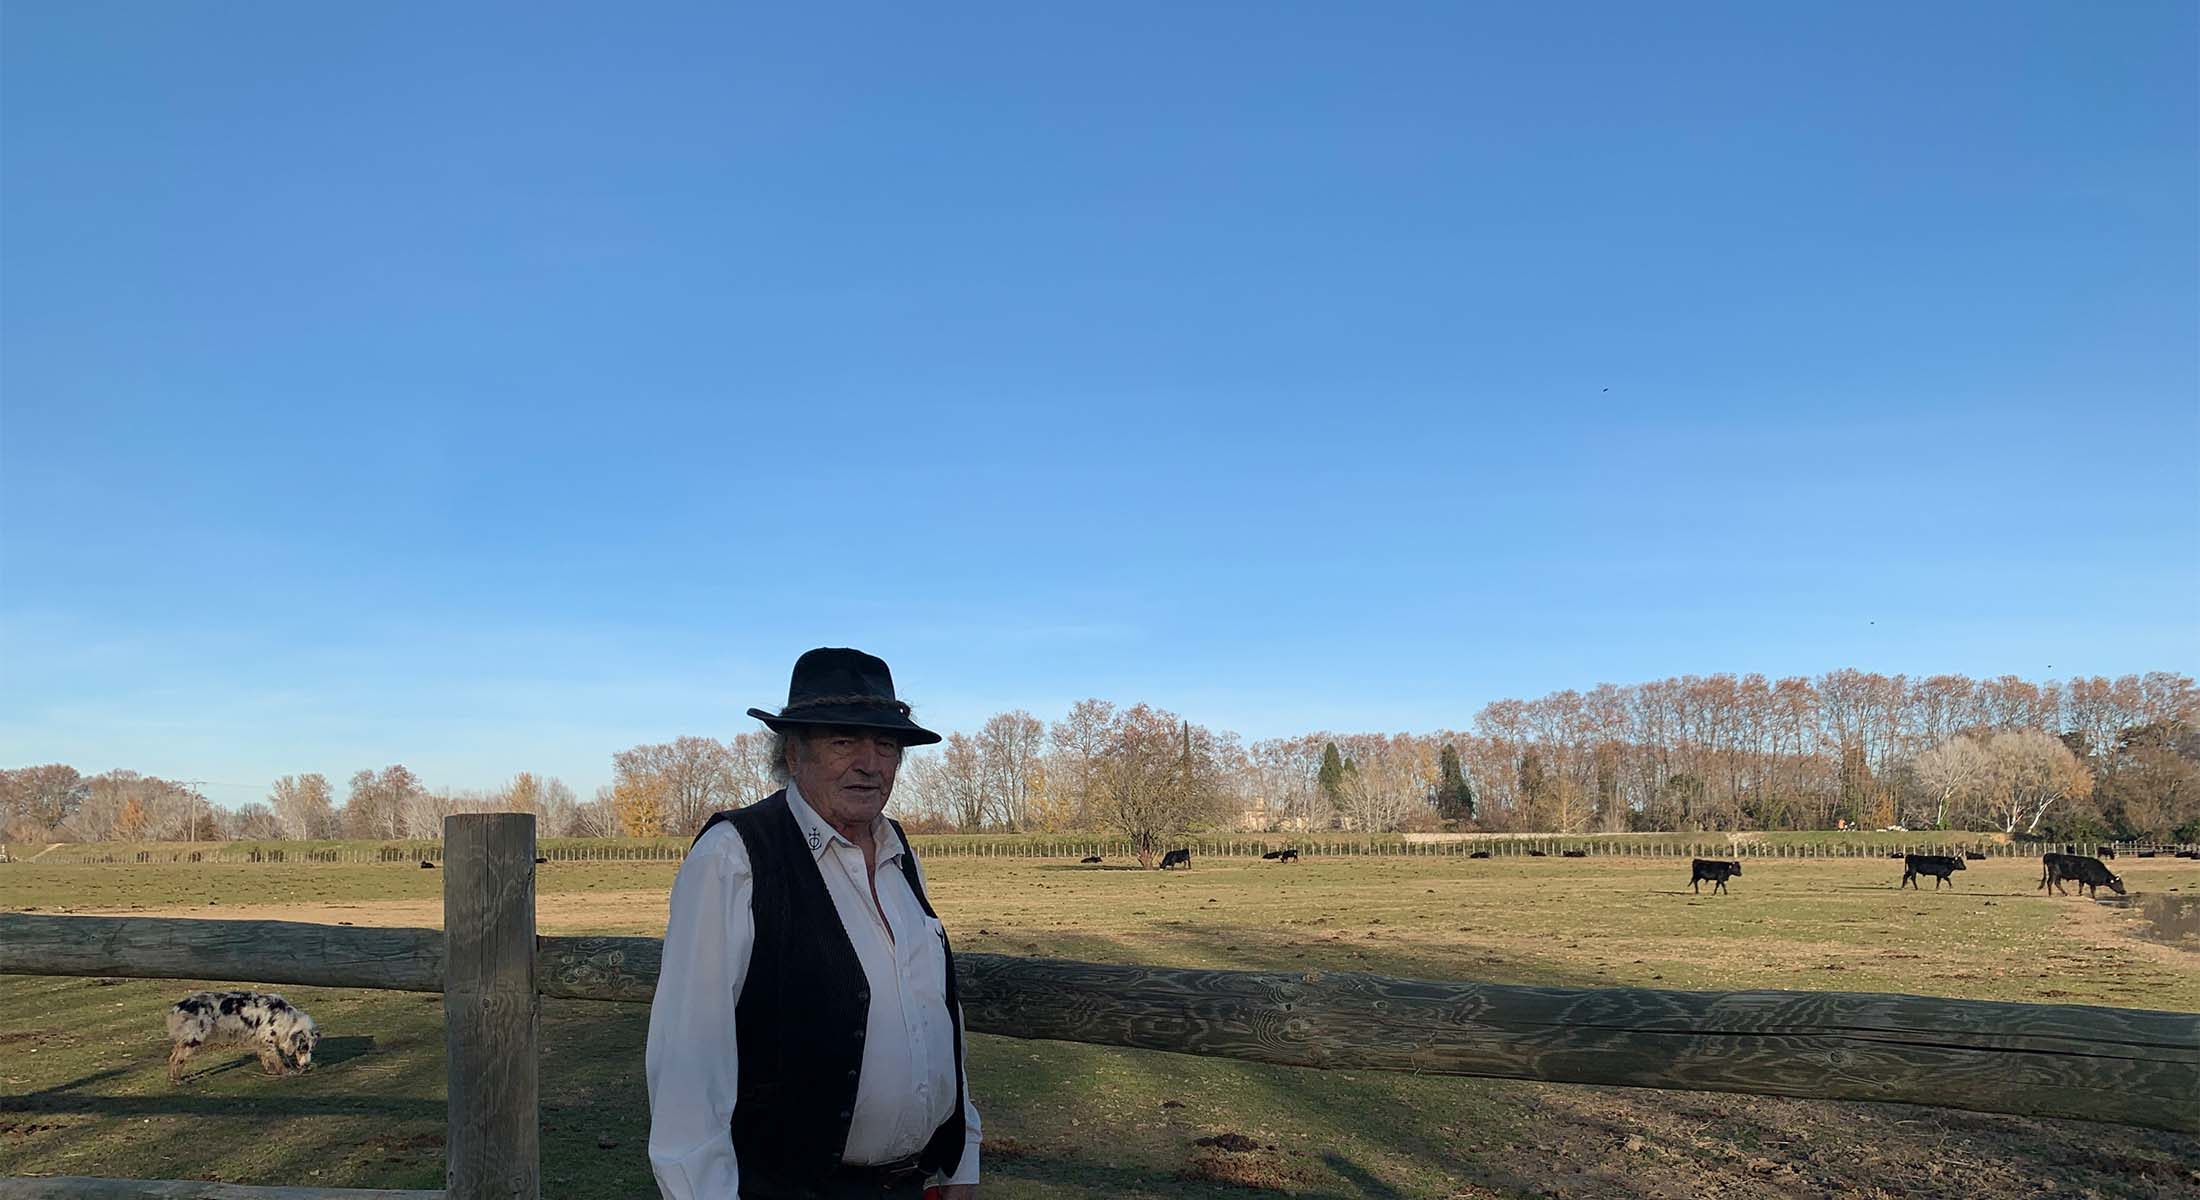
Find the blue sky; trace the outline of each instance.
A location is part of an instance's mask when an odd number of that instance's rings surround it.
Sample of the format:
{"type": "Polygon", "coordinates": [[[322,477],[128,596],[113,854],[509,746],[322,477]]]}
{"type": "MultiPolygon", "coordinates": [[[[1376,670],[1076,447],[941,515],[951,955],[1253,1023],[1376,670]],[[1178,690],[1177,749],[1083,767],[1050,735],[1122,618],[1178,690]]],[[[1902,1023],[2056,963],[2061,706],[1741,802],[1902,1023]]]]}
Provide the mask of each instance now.
{"type": "Polygon", "coordinates": [[[276,774],[408,764],[435,785],[486,787],[527,768],[591,789],[631,743],[746,730],[807,646],[851,643],[885,655],[926,720],[953,729],[1016,706],[1053,718],[1084,695],[1153,702],[1242,733],[1462,727],[1487,700],[1695,671],[2115,674],[2200,664],[2200,21],[2189,3],[2001,4],[835,6],[785,12],[678,6],[7,5],[0,35],[0,766],[56,760],[214,781],[217,802],[252,800],[276,774]]]}

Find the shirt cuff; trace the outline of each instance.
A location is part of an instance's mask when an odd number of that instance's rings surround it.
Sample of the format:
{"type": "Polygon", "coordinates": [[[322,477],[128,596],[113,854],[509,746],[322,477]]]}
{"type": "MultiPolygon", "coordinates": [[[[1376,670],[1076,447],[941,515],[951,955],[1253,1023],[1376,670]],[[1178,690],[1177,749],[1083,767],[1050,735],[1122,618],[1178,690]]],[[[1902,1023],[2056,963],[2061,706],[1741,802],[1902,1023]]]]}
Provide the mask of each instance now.
{"type": "Polygon", "coordinates": [[[976,1130],[970,1130],[967,1135],[961,1159],[954,1174],[936,1173],[926,1186],[941,1186],[979,1183],[980,1173],[980,1148],[983,1134],[976,1130]]]}
{"type": "Polygon", "coordinates": [[[652,1168],[664,1200],[715,1200],[735,1197],[739,1194],[738,1171],[733,1148],[729,1139],[708,1141],[675,1159],[651,1153],[652,1168]]]}

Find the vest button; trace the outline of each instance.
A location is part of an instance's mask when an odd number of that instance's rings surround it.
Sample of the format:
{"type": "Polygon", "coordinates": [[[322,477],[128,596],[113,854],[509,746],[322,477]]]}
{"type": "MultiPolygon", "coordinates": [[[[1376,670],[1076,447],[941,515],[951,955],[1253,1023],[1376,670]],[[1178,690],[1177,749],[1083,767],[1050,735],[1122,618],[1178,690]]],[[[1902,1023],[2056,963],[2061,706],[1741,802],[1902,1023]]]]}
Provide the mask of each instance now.
{"type": "Polygon", "coordinates": [[[839,1114],[839,1119],[844,1121],[852,1119],[852,1110],[843,1109],[839,1114]]]}
{"type": "Polygon", "coordinates": [[[859,1079],[860,1069],[850,1069],[847,1073],[847,1078],[851,1080],[855,1080],[859,1079]]]}
{"type": "Polygon", "coordinates": [[[853,1036],[855,1040],[863,1040],[866,1036],[866,1030],[858,1028],[854,1031],[853,1036]]]}

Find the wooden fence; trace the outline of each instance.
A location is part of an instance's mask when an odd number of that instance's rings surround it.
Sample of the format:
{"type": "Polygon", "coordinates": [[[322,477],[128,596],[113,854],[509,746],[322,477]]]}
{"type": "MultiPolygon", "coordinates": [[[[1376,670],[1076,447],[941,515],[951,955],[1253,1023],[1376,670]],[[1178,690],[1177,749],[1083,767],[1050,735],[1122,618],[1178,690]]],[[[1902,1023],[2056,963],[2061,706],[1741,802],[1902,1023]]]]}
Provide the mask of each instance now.
{"type": "MultiPolygon", "coordinates": [[[[959,986],[970,1031],[1304,1066],[1924,1104],[1981,1111],[2117,1122],[2200,1134],[2200,1015],[2076,1005],[2022,1004],[1874,994],[1551,988],[1401,979],[1345,972],[1250,972],[1111,965],[971,953],[958,956],[959,986]]],[[[400,1192],[52,1178],[0,1181],[0,1200],[144,1197],[162,1200],[425,1200],[537,1200],[537,1031],[541,997],[639,1003],[650,1000],[663,948],[658,938],[535,936],[533,819],[522,814],[453,816],[446,825],[445,931],[250,921],[0,914],[0,974],[202,979],[443,993],[449,1089],[446,1190],[400,1192]]]]}
{"type": "MultiPolygon", "coordinates": [[[[1804,842],[1733,841],[1707,836],[1681,842],[1670,835],[1465,835],[1440,839],[1429,837],[1379,838],[1319,833],[1306,835],[1188,835],[1169,844],[1189,848],[1196,857],[1256,858],[1273,849],[1296,848],[1306,857],[1464,857],[1480,851],[1494,858],[1557,857],[1571,850],[1592,858],[1686,858],[1877,859],[1900,853],[1941,854],[1979,853],[1991,858],[2035,857],[2062,844],[2023,844],[1942,834],[1920,834],[1911,839],[1804,842]]],[[[53,847],[38,858],[44,865],[171,864],[374,865],[416,868],[423,860],[441,866],[446,852],[441,841],[374,845],[166,845],[155,847],[80,843],[53,847]]],[[[916,835],[910,840],[925,858],[1132,858],[1134,851],[1127,839],[1100,836],[916,835]]],[[[606,840],[543,847],[538,853],[549,862],[680,862],[687,852],[686,843],[606,840]]],[[[2195,849],[2190,845],[2123,843],[2075,843],[2075,852],[2088,855],[2158,853],[2164,856],[2195,849]]]]}

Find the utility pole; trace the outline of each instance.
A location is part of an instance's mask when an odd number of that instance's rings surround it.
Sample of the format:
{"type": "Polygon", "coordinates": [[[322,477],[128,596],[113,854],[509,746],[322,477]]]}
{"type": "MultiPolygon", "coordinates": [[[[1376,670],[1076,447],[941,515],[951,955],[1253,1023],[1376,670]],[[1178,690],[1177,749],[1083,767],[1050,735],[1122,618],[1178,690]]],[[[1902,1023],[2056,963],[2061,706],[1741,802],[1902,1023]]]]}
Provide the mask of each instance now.
{"type": "Polygon", "coordinates": [[[197,823],[199,815],[199,808],[206,803],[204,795],[199,789],[206,785],[209,781],[176,781],[179,787],[186,789],[188,822],[187,841],[195,843],[197,840],[197,823]]]}

